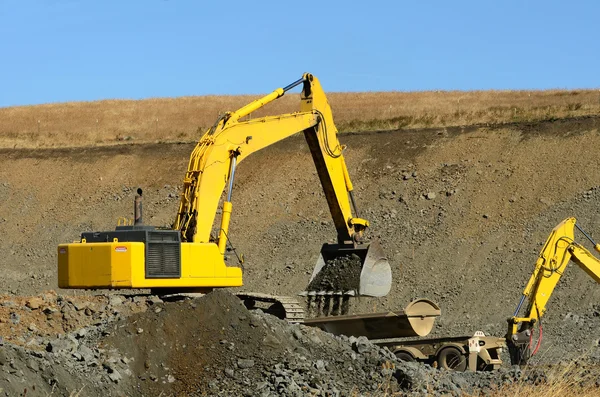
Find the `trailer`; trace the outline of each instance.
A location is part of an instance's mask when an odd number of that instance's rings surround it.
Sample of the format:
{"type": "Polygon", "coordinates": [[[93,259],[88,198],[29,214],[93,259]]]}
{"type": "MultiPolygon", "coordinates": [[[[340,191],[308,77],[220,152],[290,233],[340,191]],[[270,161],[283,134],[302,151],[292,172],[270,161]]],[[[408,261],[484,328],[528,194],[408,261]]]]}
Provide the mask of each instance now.
{"type": "Polygon", "coordinates": [[[498,369],[503,364],[499,354],[508,347],[505,338],[486,336],[482,331],[477,331],[473,335],[436,338],[424,338],[432,331],[435,320],[442,314],[438,305],[427,299],[416,299],[401,311],[352,315],[347,315],[306,319],[302,323],[308,326],[317,327],[332,334],[358,337],[363,336],[369,339],[373,343],[383,347],[387,347],[399,360],[422,362],[438,368],[460,371],[477,371],[498,369]]]}
{"type": "Polygon", "coordinates": [[[407,362],[415,361],[429,364],[435,367],[458,371],[489,371],[497,369],[503,364],[500,355],[507,347],[505,338],[486,336],[482,331],[477,331],[471,336],[464,336],[407,340],[400,338],[374,339],[370,341],[382,347],[387,347],[399,360],[407,362]]]}

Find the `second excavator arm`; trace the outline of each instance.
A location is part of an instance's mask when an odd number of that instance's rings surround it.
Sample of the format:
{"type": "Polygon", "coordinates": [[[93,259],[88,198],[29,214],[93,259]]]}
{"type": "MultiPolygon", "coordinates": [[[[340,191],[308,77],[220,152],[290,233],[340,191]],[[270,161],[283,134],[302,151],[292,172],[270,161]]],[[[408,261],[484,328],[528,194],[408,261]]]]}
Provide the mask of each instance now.
{"type": "Polygon", "coordinates": [[[577,225],[575,218],[571,217],[566,219],[554,228],[543,247],[536,262],[534,270],[525,288],[519,304],[513,316],[509,320],[507,338],[512,364],[526,364],[532,352],[531,342],[533,329],[536,323],[541,323],[541,318],[545,313],[547,303],[570,261],[574,262],[599,284],[600,282],[600,259],[596,258],[589,250],[575,241],[574,236],[575,228],[579,229],[592,243],[596,251],[600,253],[600,245],[595,243],[587,233],[577,225]],[[523,318],[518,316],[526,299],[528,301],[523,318]]]}

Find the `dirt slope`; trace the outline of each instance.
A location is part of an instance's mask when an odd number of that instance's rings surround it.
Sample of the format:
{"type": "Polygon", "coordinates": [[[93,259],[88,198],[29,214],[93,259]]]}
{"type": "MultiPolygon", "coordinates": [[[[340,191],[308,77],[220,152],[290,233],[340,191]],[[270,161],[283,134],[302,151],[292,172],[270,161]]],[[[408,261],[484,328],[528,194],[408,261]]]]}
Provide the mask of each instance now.
{"type": "MultiPolygon", "coordinates": [[[[436,334],[454,334],[481,330],[502,335],[505,331],[505,319],[512,314],[541,245],[553,227],[567,216],[575,216],[589,233],[599,239],[600,219],[598,212],[600,165],[597,159],[599,117],[525,125],[515,125],[502,128],[464,128],[399,131],[345,135],[342,142],[348,145],[347,159],[362,217],[370,219],[372,236],[379,238],[393,265],[394,283],[391,295],[381,300],[362,299],[352,305],[353,312],[401,308],[414,297],[428,297],[441,304],[443,315],[436,334]]],[[[145,191],[145,220],[151,224],[168,225],[176,210],[178,190],[193,145],[158,144],[69,150],[4,150],[0,156],[0,239],[1,293],[27,294],[56,288],[55,253],[57,243],[75,240],[83,230],[113,229],[118,216],[131,216],[135,188],[141,186],[145,191]]],[[[303,138],[299,135],[252,156],[239,167],[234,194],[231,238],[238,251],[245,253],[245,290],[293,295],[306,285],[322,243],[335,238],[332,222],[303,138]]],[[[576,266],[571,267],[553,299],[544,326],[546,354],[562,353],[580,341],[586,349],[598,342],[600,289],[576,266]]]]}

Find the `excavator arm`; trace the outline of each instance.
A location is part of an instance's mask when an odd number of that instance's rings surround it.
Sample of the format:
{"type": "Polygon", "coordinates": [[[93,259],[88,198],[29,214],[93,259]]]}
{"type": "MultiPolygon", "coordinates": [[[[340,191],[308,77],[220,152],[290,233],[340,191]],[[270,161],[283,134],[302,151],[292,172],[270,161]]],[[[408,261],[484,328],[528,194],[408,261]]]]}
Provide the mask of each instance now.
{"type": "Polygon", "coordinates": [[[385,297],[391,288],[391,269],[378,244],[364,244],[363,239],[364,230],[370,225],[368,221],[359,217],[353,194],[353,190],[343,153],[344,147],[339,143],[330,105],[318,79],[307,72],[298,80],[284,88],[280,88],[234,112],[225,113],[202,137],[191,155],[184,181],[179,207],[173,228],[181,232],[182,242],[205,243],[216,241],[220,254],[224,256],[227,244],[229,224],[232,208],[232,191],[236,167],[240,162],[253,153],[299,132],[303,133],[312,156],[337,233],[337,244],[324,244],[309,284],[313,289],[311,294],[354,294],[385,297]],[[242,120],[248,115],[282,96],[288,91],[301,84],[302,88],[299,112],[277,116],[242,120]],[[335,272],[327,275],[335,266],[327,268],[327,264],[342,257],[358,258],[360,267],[349,273],[360,273],[358,283],[335,285],[340,275],[335,272]],[[227,188],[217,237],[211,236],[222,192],[227,188]]]}
{"type": "Polygon", "coordinates": [[[232,189],[236,166],[249,155],[299,132],[304,133],[316,167],[338,235],[338,242],[348,244],[359,240],[369,221],[353,216],[349,201],[353,188],[349,176],[328,101],[317,78],[307,73],[297,81],[247,105],[236,111],[227,113],[218,119],[214,126],[205,133],[192,153],[184,181],[178,210],[173,229],[181,230],[183,242],[209,242],[220,199],[224,188],[228,185],[218,239],[218,244],[222,253],[225,248],[231,204],[232,189]],[[303,83],[300,112],[271,117],[264,117],[241,121],[246,116],[282,96],[287,91],[303,83]]]}
{"type": "MultiPolygon", "coordinates": [[[[543,247],[536,262],[534,270],[525,288],[519,304],[513,316],[508,321],[508,332],[506,336],[512,364],[524,365],[537,349],[531,346],[532,335],[535,324],[541,324],[541,318],[546,311],[547,303],[570,261],[574,262],[599,284],[600,282],[600,259],[596,258],[591,252],[574,240],[574,231],[577,227],[594,245],[594,249],[600,253],[600,245],[595,243],[587,233],[577,225],[575,218],[571,217],[566,219],[554,228],[543,247]],[[525,316],[519,318],[519,314],[526,300],[525,316]]],[[[538,348],[540,342],[541,333],[538,339],[538,348]]]]}

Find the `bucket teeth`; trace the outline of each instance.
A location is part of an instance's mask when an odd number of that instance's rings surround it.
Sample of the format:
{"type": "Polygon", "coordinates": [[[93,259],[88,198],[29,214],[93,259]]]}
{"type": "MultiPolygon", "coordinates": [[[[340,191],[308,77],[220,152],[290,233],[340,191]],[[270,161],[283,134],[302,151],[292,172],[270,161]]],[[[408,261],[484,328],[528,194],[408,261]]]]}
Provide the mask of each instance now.
{"type": "Polygon", "coordinates": [[[323,291],[303,291],[298,294],[300,296],[306,297],[325,296],[356,296],[357,294],[355,290],[339,291],[325,291],[321,290],[323,291]]]}

